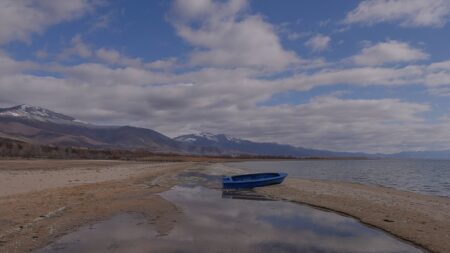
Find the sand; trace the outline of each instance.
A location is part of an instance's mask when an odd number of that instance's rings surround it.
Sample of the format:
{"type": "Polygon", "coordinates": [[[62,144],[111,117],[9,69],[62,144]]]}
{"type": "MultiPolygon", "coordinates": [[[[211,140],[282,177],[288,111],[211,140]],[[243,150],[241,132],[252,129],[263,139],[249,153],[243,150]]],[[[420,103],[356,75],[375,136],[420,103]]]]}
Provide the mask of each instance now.
{"type": "Polygon", "coordinates": [[[168,163],[148,163],[120,161],[94,160],[89,161],[85,160],[13,160],[9,161],[4,161],[0,162],[0,197],[14,194],[30,192],[59,187],[73,186],[115,180],[120,180],[133,177],[146,171],[164,168],[171,165],[168,163]]]}
{"type": "Polygon", "coordinates": [[[348,215],[357,218],[362,222],[379,228],[433,252],[450,253],[450,198],[427,196],[383,187],[330,181],[310,180],[288,178],[282,185],[268,187],[256,189],[259,192],[280,199],[303,203],[348,215]]]}
{"type": "MultiPolygon", "coordinates": [[[[0,252],[24,252],[43,247],[63,235],[73,231],[82,225],[89,224],[125,212],[136,212],[144,214],[155,227],[157,232],[162,235],[168,233],[183,213],[172,204],[156,194],[165,191],[176,184],[175,176],[177,172],[190,167],[191,163],[150,164],[134,163],[96,162],[88,163],[89,168],[79,165],[79,161],[68,161],[62,162],[65,166],[61,170],[59,161],[41,161],[37,163],[46,165],[39,168],[39,174],[35,174],[36,168],[24,169],[25,162],[7,170],[10,174],[12,169],[18,172],[10,180],[17,182],[30,182],[30,186],[22,183],[21,190],[25,193],[13,194],[17,189],[7,194],[3,192],[0,198],[0,252]],[[95,179],[88,178],[92,173],[96,174],[95,179]],[[74,184],[68,180],[80,179],[74,184]],[[30,177],[28,173],[34,174],[36,178],[30,177]],[[49,179],[40,181],[41,177],[49,179]]],[[[10,182],[0,181],[2,191],[7,191],[3,186],[10,182]]]]}

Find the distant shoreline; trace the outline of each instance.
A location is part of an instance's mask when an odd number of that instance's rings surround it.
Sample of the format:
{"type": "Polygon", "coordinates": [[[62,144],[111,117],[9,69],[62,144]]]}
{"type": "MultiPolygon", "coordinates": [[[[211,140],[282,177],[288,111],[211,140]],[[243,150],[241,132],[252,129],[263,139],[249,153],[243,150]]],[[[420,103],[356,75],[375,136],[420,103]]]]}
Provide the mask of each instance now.
{"type": "Polygon", "coordinates": [[[362,156],[307,156],[303,157],[274,155],[250,154],[243,153],[231,154],[211,154],[181,153],[174,152],[154,151],[142,148],[137,149],[104,148],[50,145],[44,145],[29,143],[21,140],[2,137],[0,132],[0,160],[23,159],[78,159],[101,160],[107,159],[114,160],[155,161],[222,161],[229,160],[352,160],[371,159],[373,158],[362,156]]]}

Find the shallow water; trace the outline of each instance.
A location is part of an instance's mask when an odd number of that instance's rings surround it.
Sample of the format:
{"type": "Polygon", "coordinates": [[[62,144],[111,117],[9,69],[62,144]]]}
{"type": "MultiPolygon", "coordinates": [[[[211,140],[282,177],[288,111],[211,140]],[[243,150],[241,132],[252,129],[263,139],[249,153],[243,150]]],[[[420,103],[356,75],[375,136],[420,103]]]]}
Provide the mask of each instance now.
{"type": "Polygon", "coordinates": [[[271,171],[284,172],[288,173],[290,177],[299,177],[309,179],[317,179],[343,181],[383,186],[430,195],[450,197],[450,160],[347,160],[304,160],[302,161],[257,161],[234,163],[228,163],[228,165],[246,170],[250,172],[267,172],[271,171]]]}
{"type": "Polygon", "coordinates": [[[183,210],[184,216],[168,234],[163,236],[157,234],[154,227],[140,214],[123,214],[90,226],[86,226],[71,234],[67,235],[37,253],[102,252],[253,252],[271,252],[350,253],[354,252],[363,253],[382,253],[423,252],[418,249],[402,241],[396,239],[379,230],[366,226],[351,218],[301,205],[287,202],[274,201],[250,191],[246,192],[225,192],[200,186],[189,187],[178,186],[160,195],[175,204],[183,210]]]}

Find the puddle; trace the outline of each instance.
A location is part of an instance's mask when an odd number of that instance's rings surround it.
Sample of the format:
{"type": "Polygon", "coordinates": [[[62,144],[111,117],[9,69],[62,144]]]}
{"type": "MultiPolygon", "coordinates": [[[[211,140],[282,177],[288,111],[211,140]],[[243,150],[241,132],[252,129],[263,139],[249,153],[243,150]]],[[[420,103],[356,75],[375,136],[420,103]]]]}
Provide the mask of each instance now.
{"type": "Polygon", "coordinates": [[[143,252],[149,240],[152,240],[158,236],[153,225],[149,224],[143,215],[135,213],[127,213],[112,217],[111,219],[91,225],[85,226],[73,233],[64,236],[59,240],[36,252],[62,252],[67,253],[90,252],[143,252]]]}
{"type": "Polygon", "coordinates": [[[166,236],[158,236],[154,228],[141,214],[123,214],[93,225],[83,227],[79,230],[63,237],[54,243],[36,252],[41,253],[59,252],[63,253],[76,252],[174,252],[285,252],[330,253],[385,253],[422,252],[422,251],[381,231],[366,226],[351,218],[293,203],[270,200],[251,191],[243,192],[225,192],[200,186],[191,187],[177,186],[160,195],[175,204],[183,210],[184,216],[166,236]]]}
{"type": "Polygon", "coordinates": [[[212,175],[203,173],[196,171],[189,171],[178,174],[177,178],[179,187],[180,186],[188,187],[203,186],[207,188],[221,190],[222,186],[222,177],[224,176],[216,175],[212,175]]]}

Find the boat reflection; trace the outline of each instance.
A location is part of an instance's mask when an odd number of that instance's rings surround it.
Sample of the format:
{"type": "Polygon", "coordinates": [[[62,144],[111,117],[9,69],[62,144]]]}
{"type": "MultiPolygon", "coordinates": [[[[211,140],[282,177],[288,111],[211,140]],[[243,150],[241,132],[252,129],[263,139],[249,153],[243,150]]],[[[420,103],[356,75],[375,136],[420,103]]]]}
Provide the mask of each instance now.
{"type": "Polygon", "coordinates": [[[275,200],[267,196],[263,195],[251,190],[222,190],[222,198],[225,199],[236,199],[247,200],[266,201],[273,201],[275,200]]]}

